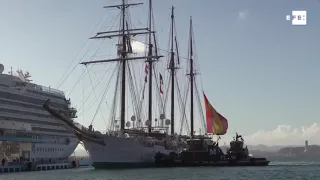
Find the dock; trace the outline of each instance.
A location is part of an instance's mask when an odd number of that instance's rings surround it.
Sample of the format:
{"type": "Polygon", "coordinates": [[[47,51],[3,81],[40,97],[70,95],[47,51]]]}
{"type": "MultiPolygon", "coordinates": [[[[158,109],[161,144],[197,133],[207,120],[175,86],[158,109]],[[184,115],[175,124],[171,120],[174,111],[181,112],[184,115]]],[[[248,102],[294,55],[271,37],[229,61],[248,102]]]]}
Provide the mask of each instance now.
{"type": "Polygon", "coordinates": [[[54,170],[69,169],[74,168],[87,167],[92,165],[92,162],[90,158],[86,156],[71,156],[67,159],[63,160],[55,160],[51,161],[47,160],[46,161],[22,162],[5,162],[4,164],[0,164],[0,174],[3,173],[25,172],[32,171],[45,171],[54,170]]]}

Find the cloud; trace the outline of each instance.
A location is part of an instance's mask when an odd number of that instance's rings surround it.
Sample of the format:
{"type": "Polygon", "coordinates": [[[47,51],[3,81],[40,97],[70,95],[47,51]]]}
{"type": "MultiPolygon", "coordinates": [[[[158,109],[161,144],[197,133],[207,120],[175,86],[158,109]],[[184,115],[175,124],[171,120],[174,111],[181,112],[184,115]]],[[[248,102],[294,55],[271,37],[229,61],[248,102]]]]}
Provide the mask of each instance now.
{"type": "Polygon", "coordinates": [[[303,145],[305,140],[309,140],[309,144],[320,144],[320,124],[318,123],[314,123],[308,126],[303,126],[296,128],[289,125],[278,125],[274,130],[268,131],[261,130],[253,134],[245,136],[245,140],[247,144],[255,144],[276,145],[303,145]]]}
{"type": "Polygon", "coordinates": [[[238,13],[238,19],[241,20],[246,20],[249,14],[247,11],[241,11],[239,12],[238,13]]]}

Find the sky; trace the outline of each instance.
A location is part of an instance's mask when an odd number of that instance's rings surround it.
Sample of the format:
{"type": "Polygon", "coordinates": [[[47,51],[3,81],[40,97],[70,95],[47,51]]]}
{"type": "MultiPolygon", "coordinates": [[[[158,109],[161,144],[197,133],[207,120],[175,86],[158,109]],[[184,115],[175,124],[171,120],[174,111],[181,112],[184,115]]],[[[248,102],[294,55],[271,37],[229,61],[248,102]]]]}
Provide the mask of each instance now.
{"type": "MultiPolygon", "coordinates": [[[[192,16],[197,57],[200,65],[203,90],[214,107],[229,120],[229,132],[222,140],[230,140],[235,132],[242,134],[248,144],[264,144],[268,145],[295,144],[303,144],[305,140],[309,140],[309,144],[320,144],[320,119],[318,114],[320,105],[320,53],[319,49],[320,35],[320,1],[314,0],[271,0],[267,1],[245,0],[240,1],[232,0],[203,0],[199,1],[189,0],[154,0],[153,5],[159,46],[164,49],[168,49],[170,11],[171,5],[175,6],[176,24],[182,56],[187,57],[189,15],[192,16]],[[291,14],[291,10],[307,10],[307,26],[292,26],[290,21],[286,21],[286,15],[291,14]]],[[[101,7],[111,4],[116,4],[118,0],[74,0],[2,0],[0,8],[0,61],[5,67],[5,72],[10,71],[10,66],[14,69],[20,68],[29,71],[35,83],[56,88],[67,70],[75,68],[75,72],[68,76],[68,80],[60,89],[65,91],[67,95],[78,109],[82,97],[74,94],[81,94],[83,88],[90,85],[84,83],[68,96],[68,92],[85,68],[79,65],[75,66],[82,56],[78,54],[89,37],[95,34],[94,30],[101,17],[105,17],[107,22],[111,22],[112,17],[101,7]]],[[[137,15],[135,21],[141,24],[146,24],[147,17],[146,10],[146,5],[135,11],[137,15]]],[[[81,124],[88,125],[92,118],[92,114],[78,119],[81,124]]],[[[98,74],[106,70],[102,68],[94,70],[98,74]]],[[[97,128],[105,125],[101,122],[97,122],[97,128]]]]}

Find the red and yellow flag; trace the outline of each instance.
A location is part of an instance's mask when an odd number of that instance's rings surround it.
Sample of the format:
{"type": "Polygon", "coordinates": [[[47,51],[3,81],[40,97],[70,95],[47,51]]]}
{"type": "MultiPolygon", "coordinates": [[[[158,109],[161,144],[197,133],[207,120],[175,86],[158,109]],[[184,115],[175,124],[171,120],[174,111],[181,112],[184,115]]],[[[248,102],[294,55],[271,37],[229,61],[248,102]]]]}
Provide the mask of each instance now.
{"type": "Polygon", "coordinates": [[[227,133],[228,126],[228,122],[226,118],[221,115],[221,114],[217,112],[209,102],[205,94],[203,92],[204,97],[206,113],[207,132],[207,133],[211,133],[217,135],[223,135],[227,133]]]}

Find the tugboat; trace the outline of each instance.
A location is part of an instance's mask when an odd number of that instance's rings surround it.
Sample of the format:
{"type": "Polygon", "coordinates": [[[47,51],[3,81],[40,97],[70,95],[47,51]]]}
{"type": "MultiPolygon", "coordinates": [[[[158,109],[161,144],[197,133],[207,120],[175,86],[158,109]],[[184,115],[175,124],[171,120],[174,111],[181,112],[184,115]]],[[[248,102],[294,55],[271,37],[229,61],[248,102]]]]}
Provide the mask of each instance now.
{"type": "Polygon", "coordinates": [[[224,155],[223,151],[219,148],[218,142],[214,142],[210,137],[206,137],[204,136],[187,140],[187,148],[177,154],[172,152],[170,155],[166,155],[159,153],[156,154],[155,159],[155,164],[159,167],[173,167],[196,166],[267,166],[271,162],[264,158],[256,158],[249,155],[249,151],[246,145],[244,149],[244,141],[241,135],[236,134],[236,136],[234,140],[230,142],[230,147],[224,155]]]}

